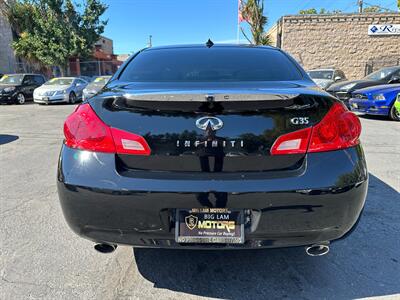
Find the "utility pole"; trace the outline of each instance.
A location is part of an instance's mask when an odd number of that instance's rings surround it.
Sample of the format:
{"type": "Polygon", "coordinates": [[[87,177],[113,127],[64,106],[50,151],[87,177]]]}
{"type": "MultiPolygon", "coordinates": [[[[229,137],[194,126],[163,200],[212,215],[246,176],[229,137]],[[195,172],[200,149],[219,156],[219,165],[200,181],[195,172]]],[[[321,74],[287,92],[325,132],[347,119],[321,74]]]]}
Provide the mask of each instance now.
{"type": "Polygon", "coordinates": [[[152,35],[149,35],[149,38],[148,47],[152,47],[152,35]]]}
{"type": "Polygon", "coordinates": [[[363,13],[363,0],[358,0],[357,4],[358,6],[358,11],[360,14],[363,13]]]}

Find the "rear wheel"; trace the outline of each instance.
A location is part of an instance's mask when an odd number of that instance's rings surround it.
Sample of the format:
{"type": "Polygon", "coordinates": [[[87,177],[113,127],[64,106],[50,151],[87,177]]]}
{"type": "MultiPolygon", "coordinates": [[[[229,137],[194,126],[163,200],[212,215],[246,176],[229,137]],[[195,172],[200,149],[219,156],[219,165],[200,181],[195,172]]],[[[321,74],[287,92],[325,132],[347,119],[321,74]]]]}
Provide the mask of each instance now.
{"type": "Polygon", "coordinates": [[[25,103],[26,99],[23,93],[18,93],[16,99],[17,104],[20,104],[21,105],[25,103]]]}
{"type": "Polygon", "coordinates": [[[75,104],[76,100],[77,100],[76,98],[76,94],[73,92],[72,91],[69,95],[69,103],[71,104],[75,104]]]}
{"type": "Polygon", "coordinates": [[[395,105],[393,104],[390,110],[389,116],[390,118],[391,119],[395,121],[400,121],[400,111],[396,109],[395,105]]]}

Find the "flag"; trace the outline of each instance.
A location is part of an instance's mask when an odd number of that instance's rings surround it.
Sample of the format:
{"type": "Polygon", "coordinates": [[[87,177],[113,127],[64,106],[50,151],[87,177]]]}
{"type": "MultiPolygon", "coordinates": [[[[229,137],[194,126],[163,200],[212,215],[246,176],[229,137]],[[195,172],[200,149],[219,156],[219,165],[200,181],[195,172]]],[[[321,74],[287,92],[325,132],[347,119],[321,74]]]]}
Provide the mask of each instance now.
{"type": "Polygon", "coordinates": [[[238,0],[238,23],[240,23],[246,20],[244,18],[241,11],[242,4],[242,0],[238,0]]]}

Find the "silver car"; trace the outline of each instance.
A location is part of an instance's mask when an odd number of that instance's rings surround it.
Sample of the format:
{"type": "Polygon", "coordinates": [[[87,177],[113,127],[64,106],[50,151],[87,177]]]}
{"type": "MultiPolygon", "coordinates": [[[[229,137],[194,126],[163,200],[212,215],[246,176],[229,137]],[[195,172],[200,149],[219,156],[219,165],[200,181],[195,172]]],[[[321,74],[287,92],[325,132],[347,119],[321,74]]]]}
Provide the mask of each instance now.
{"type": "Polygon", "coordinates": [[[51,79],[41,86],[35,89],[33,94],[34,102],[41,104],[58,103],[62,102],[69,103],[75,103],[82,99],[82,95],[83,89],[87,86],[88,82],[80,78],[74,77],[60,77],[51,79]]]}
{"type": "Polygon", "coordinates": [[[106,84],[112,76],[97,76],[93,81],[89,83],[85,89],[83,91],[83,100],[85,100],[93,96],[99,92],[106,84]]]}
{"type": "Polygon", "coordinates": [[[345,80],[347,80],[345,75],[344,72],[338,69],[332,68],[327,68],[325,69],[317,69],[311,70],[307,72],[308,74],[317,85],[321,88],[325,90],[329,87],[334,83],[339,82],[345,80]]]}

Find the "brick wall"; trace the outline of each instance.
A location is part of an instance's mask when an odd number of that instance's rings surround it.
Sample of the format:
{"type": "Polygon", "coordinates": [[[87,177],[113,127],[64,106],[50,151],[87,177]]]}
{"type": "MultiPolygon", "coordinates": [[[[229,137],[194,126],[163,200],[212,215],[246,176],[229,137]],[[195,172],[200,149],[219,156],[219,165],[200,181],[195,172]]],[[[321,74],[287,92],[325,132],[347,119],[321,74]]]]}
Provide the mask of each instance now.
{"type": "Polygon", "coordinates": [[[281,48],[289,53],[301,63],[305,69],[310,69],[324,67],[336,67],[343,70],[349,79],[359,78],[364,76],[366,63],[370,60],[379,60],[391,58],[400,58],[400,35],[386,36],[368,36],[368,25],[375,24],[400,24],[400,13],[385,13],[383,14],[361,14],[323,15],[285,16],[278,23],[278,29],[276,34],[281,34],[281,48]]]}

